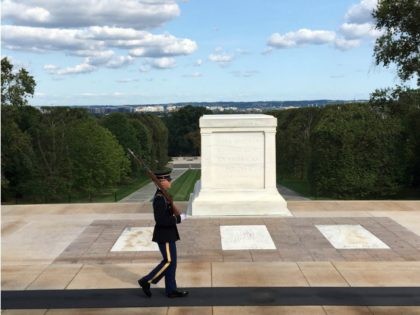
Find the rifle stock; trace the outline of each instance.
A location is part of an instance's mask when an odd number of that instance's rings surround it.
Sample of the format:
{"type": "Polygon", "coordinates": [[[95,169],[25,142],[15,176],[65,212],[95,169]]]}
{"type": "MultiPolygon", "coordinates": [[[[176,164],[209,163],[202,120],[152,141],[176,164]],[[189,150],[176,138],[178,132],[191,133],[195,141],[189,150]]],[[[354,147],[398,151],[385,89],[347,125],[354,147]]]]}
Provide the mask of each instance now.
{"type": "Polygon", "coordinates": [[[146,173],[156,185],[162,192],[165,197],[170,203],[172,208],[173,214],[178,215],[182,214],[174,204],[173,199],[168,192],[164,189],[159,180],[156,176],[142,159],[134,154],[134,153],[131,149],[127,148],[128,151],[140,165],[144,167],[146,171],[146,173]]]}

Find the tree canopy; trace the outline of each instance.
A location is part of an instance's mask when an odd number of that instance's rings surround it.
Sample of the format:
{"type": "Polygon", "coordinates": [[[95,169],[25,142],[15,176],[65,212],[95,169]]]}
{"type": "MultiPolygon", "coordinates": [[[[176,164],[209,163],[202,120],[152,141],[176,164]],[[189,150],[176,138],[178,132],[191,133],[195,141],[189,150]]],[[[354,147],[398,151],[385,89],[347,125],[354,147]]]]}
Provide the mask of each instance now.
{"type": "Polygon", "coordinates": [[[379,0],[377,9],[373,11],[373,16],[376,20],[376,28],[385,32],[376,41],[374,49],[374,55],[376,59],[376,64],[383,64],[388,67],[391,63],[397,64],[398,74],[404,82],[417,75],[417,84],[420,85],[419,71],[420,67],[419,49],[420,45],[420,0],[379,0]]]}
{"type": "Polygon", "coordinates": [[[204,107],[185,106],[178,111],[172,113],[164,119],[166,125],[169,131],[169,139],[168,150],[170,156],[178,156],[183,155],[192,156],[200,154],[200,147],[201,145],[199,129],[199,118],[205,114],[211,114],[212,112],[204,107]]]}
{"type": "Polygon", "coordinates": [[[7,57],[3,57],[1,61],[1,93],[2,105],[9,105],[20,106],[27,105],[28,101],[28,97],[33,96],[35,89],[36,83],[33,77],[29,73],[26,69],[22,68],[16,72],[13,68],[14,67],[7,57]]]}

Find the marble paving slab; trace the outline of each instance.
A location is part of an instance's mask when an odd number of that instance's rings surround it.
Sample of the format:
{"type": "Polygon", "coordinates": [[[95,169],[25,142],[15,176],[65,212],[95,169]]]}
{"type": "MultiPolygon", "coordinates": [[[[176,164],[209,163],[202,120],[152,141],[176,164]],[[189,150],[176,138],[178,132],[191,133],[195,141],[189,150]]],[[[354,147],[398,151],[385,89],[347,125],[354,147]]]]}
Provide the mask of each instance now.
{"type": "Polygon", "coordinates": [[[110,252],[121,251],[159,251],[158,244],[152,241],[153,231],[154,227],[126,227],[117,240],[113,246],[110,252]]]}
{"type": "Polygon", "coordinates": [[[266,226],[264,225],[236,225],[234,226],[220,226],[221,239],[222,245],[222,250],[239,250],[262,249],[276,249],[275,245],[266,226]]]}
{"type": "Polygon", "coordinates": [[[374,235],[370,232],[360,225],[316,225],[317,228],[327,239],[336,249],[389,249],[389,246],[387,245],[374,235]]]}

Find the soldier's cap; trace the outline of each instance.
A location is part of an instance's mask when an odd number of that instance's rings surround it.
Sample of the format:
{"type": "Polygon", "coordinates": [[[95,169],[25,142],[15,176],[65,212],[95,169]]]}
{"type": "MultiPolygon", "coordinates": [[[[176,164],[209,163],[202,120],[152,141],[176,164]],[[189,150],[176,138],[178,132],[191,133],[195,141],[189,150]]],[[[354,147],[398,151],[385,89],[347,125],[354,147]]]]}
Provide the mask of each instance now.
{"type": "Polygon", "coordinates": [[[167,169],[165,170],[157,170],[153,172],[155,176],[159,179],[164,179],[170,181],[172,180],[170,174],[172,170],[171,169],[167,169]]]}

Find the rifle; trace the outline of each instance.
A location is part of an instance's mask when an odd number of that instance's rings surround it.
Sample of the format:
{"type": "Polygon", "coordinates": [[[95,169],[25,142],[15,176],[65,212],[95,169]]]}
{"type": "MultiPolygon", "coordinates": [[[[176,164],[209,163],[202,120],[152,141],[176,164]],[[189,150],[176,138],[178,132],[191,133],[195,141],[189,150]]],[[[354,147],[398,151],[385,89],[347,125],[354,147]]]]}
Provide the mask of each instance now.
{"type": "Polygon", "coordinates": [[[169,202],[171,205],[172,210],[173,214],[178,215],[182,214],[181,213],[178,208],[174,205],[173,199],[169,194],[162,186],[159,180],[142,159],[134,154],[134,153],[131,149],[127,148],[128,151],[140,165],[144,167],[146,171],[146,173],[156,185],[162,192],[165,197],[169,202]]]}

